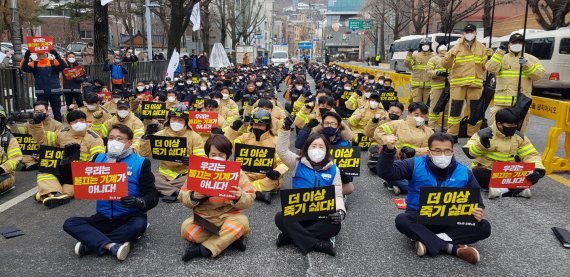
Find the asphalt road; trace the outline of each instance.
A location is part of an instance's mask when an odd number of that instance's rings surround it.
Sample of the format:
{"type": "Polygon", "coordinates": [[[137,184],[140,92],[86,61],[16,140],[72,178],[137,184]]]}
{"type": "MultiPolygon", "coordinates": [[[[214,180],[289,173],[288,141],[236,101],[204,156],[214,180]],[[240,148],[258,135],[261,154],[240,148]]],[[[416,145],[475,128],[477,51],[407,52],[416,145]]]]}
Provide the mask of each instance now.
{"type": "MultiPolygon", "coordinates": [[[[61,229],[66,218],[73,216],[89,216],[95,212],[95,202],[76,200],[67,205],[50,210],[34,202],[31,197],[0,213],[0,225],[17,225],[26,235],[11,239],[0,238],[0,276],[158,276],[218,276],[222,275],[245,276],[495,276],[570,276],[570,250],[562,248],[550,230],[554,225],[570,229],[570,188],[546,176],[533,188],[533,199],[508,198],[485,201],[487,217],[493,228],[491,238],[473,245],[481,252],[482,261],[475,266],[453,257],[442,255],[435,258],[416,256],[412,243],[394,228],[394,218],[400,212],[392,202],[392,194],[383,188],[381,179],[371,174],[363,166],[360,177],[355,179],[356,190],[348,199],[348,213],[341,232],[337,238],[337,257],[332,257],[319,253],[310,253],[304,256],[293,246],[277,248],[274,243],[278,231],[273,220],[280,207],[277,197],[271,205],[257,203],[247,212],[252,230],[246,251],[227,250],[218,258],[196,259],[184,264],[180,258],[188,242],[180,238],[180,226],[183,220],[191,215],[191,211],[180,204],[160,204],[148,213],[150,226],[142,239],[136,242],[127,260],[121,263],[109,255],[101,257],[90,255],[79,258],[72,253],[76,242],[61,229]]],[[[17,172],[17,188],[0,198],[0,206],[35,187],[35,172],[17,172]]],[[[548,121],[532,117],[529,134],[538,149],[544,149],[544,137],[550,125],[548,121]]],[[[465,164],[469,162],[459,148],[467,139],[461,139],[455,149],[456,157],[465,164]]],[[[291,175],[287,174],[286,187],[290,186],[291,175]]],[[[362,164],[366,164],[367,157],[363,157],[362,164]]]]}

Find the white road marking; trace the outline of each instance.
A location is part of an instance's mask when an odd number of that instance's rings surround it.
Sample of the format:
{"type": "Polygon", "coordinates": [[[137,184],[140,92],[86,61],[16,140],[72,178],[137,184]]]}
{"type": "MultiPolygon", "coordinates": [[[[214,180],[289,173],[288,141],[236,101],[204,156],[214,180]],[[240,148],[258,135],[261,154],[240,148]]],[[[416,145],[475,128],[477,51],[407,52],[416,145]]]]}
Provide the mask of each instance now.
{"type": "Polygon", "coordinates": [[[37,192],[37,187],[36,189],[35,187],[31,189],[6,202],[4,204],[0,205],[0,213],[4,212],[5,211],[23,201],[33,195],[37,192]]]}

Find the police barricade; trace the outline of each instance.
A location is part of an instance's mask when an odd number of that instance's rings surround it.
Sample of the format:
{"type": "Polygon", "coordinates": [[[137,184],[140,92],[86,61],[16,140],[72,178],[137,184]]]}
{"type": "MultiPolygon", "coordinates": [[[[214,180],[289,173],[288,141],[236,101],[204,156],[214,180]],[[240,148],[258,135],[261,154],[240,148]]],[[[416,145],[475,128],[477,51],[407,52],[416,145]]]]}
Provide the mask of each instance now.
{"type": "Polygon", "coordinates": [[[533,101],[529,112],[534,115],[556,121],[554,127],[550,128],[547,138],[546,146],[542,155],[542,162],[546,169],[546,173],[550,174],[555,171],[563,171],[570,172],[570,162],[567,157],[570,153],[570,102],[567,102],[540,97],[533,97],[533,101]],[[558,141],[559,137],[563,132],[565,135],[564,147],[565,157],[560,157],[556,156],[558,149],[558,141]]]}

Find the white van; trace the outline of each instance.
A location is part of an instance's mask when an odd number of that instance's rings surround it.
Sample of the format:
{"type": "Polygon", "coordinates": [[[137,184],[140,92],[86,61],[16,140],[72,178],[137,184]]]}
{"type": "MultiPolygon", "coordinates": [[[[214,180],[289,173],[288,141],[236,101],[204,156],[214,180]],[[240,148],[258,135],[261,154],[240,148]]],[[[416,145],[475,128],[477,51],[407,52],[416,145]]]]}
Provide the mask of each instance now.
{"type": "MultiPolygon", "coordinates": [[[[409,36],[405,36],[399,39],[394,41],[390,47],[389,51],[390,69],[391,69],[397,72],[410,72],[408,68],[404,66],[404,60],[409,50],[412,49],[416,52],[419,48],[419,43],[422,39],[426,37],[425,35],[411,35],[409,36]]],[[[459,34],[451,34],[451,37],[445,38],[446,34],[442,33],[437,33],[433,34],[428,34],[428,38],[432,41],[432,48],[434,51],[441,41],[447,40],[453,42],[460,38],[462,36],[459,34]]]]}

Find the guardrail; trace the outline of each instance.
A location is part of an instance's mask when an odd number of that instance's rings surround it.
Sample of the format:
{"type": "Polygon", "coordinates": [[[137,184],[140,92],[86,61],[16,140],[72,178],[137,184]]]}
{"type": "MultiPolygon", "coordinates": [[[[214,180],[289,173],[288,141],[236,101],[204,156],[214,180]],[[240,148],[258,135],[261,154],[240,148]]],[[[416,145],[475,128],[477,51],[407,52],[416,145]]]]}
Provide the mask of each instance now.
{"type": "MultiPolygon", "coordinates": [[[[18,68],[6,68],[0,70],[0,104],[2,104],[8,113],[14,111],[18,111],[30,109],[35,100],[34,89],[34,79],[31,73],[24,73],[18,68]]],[[[168,61],[151,61],[149,62],[143,62],[127,63],[123,64],[128,73],[125,77],[125,82],[128,84],[138,81],[151,80],[163,80],[165,75],[166,69],[168,65],[168,61]]],[[[110,72],[103,71],[103,64],[97,64],[95,65],[87,65],[83,66],[86,74],[90,80],[98,79],[108,85],[110,84],[110,72]]]]}
{"type": "MultiPolygon", "coordinates": [[[[542,97],[532,96],[533,101],[530,110],[530,114],[555,121],[555,125],[549,131],[545,148],[542,155],[542,162],[546,169],[546,173],[549,174],[555,171],[563,171],[570,172],[570,162],[569,158],[570,150],[570,102],[561,101],[542,97]],[[559,157],[555,155],[558,149],[558,139],[563,132],[565,135],[564,152],[566,157],[559,157]]],[[[392,79],[394,88],[398,93],[401,102],[407,104],[409,99],[410,81],[410,75],[397,73],[389,71],[362,66],[353,65],[344,63],[336,63],[340,66],[362,73],[368,73],[375,76],[384,76],[392,79]]]]}

